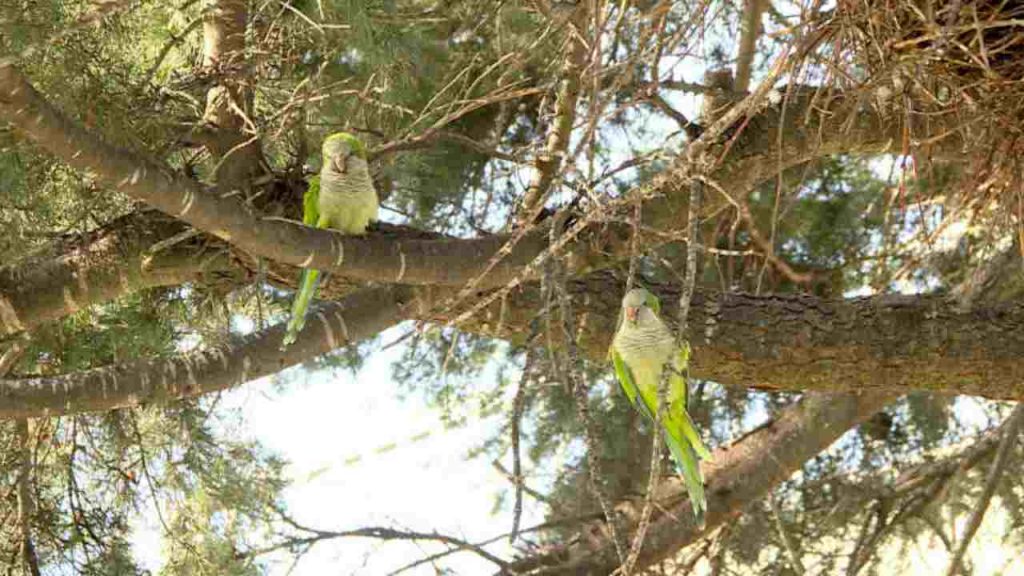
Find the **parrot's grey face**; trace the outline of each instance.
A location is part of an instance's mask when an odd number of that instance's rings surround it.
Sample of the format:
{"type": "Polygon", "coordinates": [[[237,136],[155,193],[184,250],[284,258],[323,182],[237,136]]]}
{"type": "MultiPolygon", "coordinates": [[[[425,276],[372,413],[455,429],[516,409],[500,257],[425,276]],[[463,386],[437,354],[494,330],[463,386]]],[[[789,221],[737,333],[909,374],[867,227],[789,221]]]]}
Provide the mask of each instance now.
{"type": "Polygon", "coordinates": [[[649,310],[648,301],[650,294],[646,289],[640,288],[636,288],[628,292],[623,299],[622,305],[625,318],[630,323],[635,326],[645,310],[654,313],[649,310]]]}
{"type": "Polygon", "coordinates": [[[349,159],[354,157],[355,155],[348,142],[339,139],[331,142],[328,150],[325,150],[325,156],[330,164],[331,170],[340,174],[345,174],[348,170],[349,159]]]}

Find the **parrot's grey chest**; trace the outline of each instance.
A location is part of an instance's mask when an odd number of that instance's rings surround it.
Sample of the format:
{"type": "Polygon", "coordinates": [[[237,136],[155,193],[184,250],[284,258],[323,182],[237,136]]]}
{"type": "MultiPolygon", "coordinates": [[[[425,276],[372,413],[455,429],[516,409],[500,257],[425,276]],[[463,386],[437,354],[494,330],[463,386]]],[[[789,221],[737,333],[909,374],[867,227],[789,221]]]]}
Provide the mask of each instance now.
{"type": "Polygon", "coordinates": [[[613,346],[625,362],[632,365],[638,363],[646,364],[650,363],[660,366],[667,362],[672,354],[674,346],[674,341],[671,333],[660,320],[647,325],[637,326],[622,325],[613,338],[613,346]]]}
{"type": "Polygon", "coordinates": [[[376,196],[370,174],[365,162],[357,163],[353,162],[354,166],[347,172],[343,174],[331,171],[324,171],[321,176],[321,201],[331,202],[352,197],[371,195],[375,198],[376,196]]]}

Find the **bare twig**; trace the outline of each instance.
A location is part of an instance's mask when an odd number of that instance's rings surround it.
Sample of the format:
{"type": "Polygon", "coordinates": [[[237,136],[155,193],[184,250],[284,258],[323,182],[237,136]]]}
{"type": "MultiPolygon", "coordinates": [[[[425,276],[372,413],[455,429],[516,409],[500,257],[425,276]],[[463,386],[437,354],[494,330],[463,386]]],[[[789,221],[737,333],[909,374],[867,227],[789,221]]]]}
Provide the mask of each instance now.
{"type": "Polygon", "coordinates": [[[686,275],[679,302],[677,325],[677,347],[685,346],[688,336],[688,318],[690,305],[695,288],[698,253],[700,207],[703,193],[703,181],[696,178],[690,182],[690,194],[688,210],[688,227],[686,275]]]}
{"type": "MultiPolygon", "coordinates": [[[[562,518],[542,523],[520,530],[520,534],[533,533],[560,527],[577,524],[582,521],[593,520],[597,517],[591,514],[572,517],[562,518]]],[[[424,557],[401,567],[389,573],[388,576],[394,576],[398,574],[465,550],[459,547],[454,548],[424,557]]],[[[510,534],[504,533],[475,543],[476,547],[482,547],[507,538],[510,534]]]]}
{"type": "Polygon", "coordinates": [[[515,488],[515,500],[513,510],[513,521],[512,528],[509,538],[509,543],[514,543],[518,535],[522,515],[524,483],[522,472],[520,447],[521,441],[521,434],[520,427],[525,405],[527,387],[532,375],[534,355],[532,349],[527,349],[522,373],[519,382],[513,404],[513,413],[511,419],[511,437],[513,460],[512,480],[515,488]]]}
{"type": "Polygon", "coordinates": [[[631,221],[632,230],[632,234],[630,242],[630,253],[626,285],[627,292],[634,287],[638,271],[641,251],[640,246],[640,233],[642,218],[642,203],[636,199],[631,221]]]}
{"type": "Polygon", "coordinates": [[[771,509],[771,513],[777,530],[791,566],[798,576],[805,574],[805,569],[794,541],[789,533],[781,516],[775,497],[771,496],[767,499],[771,509]]]}
{"type": "Polygon", "coordinates": [[[179,44],[203,23],[203,18],[199,17],[194,19],[185,25],[181,31],[175,34],[171,34],[170,38],[163,47],[154,62],[150,67],[145,74],[145,80],[143,84],[149,84],[160,67],[173,48],[179,44]]]}
{"type": "Polygon", "coordinates": [[[367,527],[343,531],[322,530],[306,526],[293,519],[282,510],[274,510],[283,522],[295,529],[309,535],[290,538],[263,547],[250,549],[236,554],[236,558],[251,558],[287,548],[307,546],[327,540],[346,538],[368,538],[382,540],[391,540],[434,541],[452,546],[458,551],[470,551],[502,568],[507,567],[507,562],[485,550],[483,546],[498,540],[500,537],[478,544],[437,532],[404,531],[386,527],[367,527]]]}
{"type": "Polygon", "coordinates": [[[621,576],[630,576],[637,563],[651,520],[655,504],[655,497],[661,472],[661,463],[662,437],[656,427],[652,434],[651,459],[643,509],[626,559],[615,573],[621,576]]]}
{"type": "Polygon", "coordinates": [[[812,273],[797,271],[787,262],[775,254],[773,243],[761,233],[755,222],[745,199],[735,197],[712,180],[708,179],[707,183],[724,196],[737,210],[742,221],[746,224],[747,230],[753,243],[761,249],[766,263],[770,263],[781,274],[795,284],[808,284],[815,278],[812,273]]]}
{"type": "Polygon", "coordinates": [[[963,569],[962,562],[967,549],[972,539],[980,526],[1002,474],[1021,427],[1024,422],[1024,403],[1018,403],[1009,417],[996,455],[987,476],[985,486],[960,540],[946,572],[946,576],[954,576],[963,569]]]}
{"type": "MultiPolygon", "coordinates": [[[[523,493],[538,501],[546,504],[550,504],[550,498],[532,488],[522,480],[521,484],[523,493]]],[[[510,482],[515,483],[516,480],[512,472],[511,472],[498,460],[493,460],[491,463],[495,470],[510,482]]],[[[519,532],[520,536],[524,532],[520,530],[519,532]]]]}
{"type": "Polygon", "coordinates": [[[675,121],[679,126],[683,130],[692,137],[697,137],[699,128],[682,113],[674,107],[659,94],[655,92],[648,97],[649,102],[655,107],[660,110],[675,121]]]}

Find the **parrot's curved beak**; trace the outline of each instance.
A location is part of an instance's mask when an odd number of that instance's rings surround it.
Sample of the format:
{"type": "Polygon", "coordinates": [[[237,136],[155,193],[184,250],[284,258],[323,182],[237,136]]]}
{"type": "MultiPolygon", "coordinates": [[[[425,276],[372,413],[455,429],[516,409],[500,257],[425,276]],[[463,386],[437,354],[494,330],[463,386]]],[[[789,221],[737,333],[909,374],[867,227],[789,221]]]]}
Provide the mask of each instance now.
{"type": "Polygon", "coordinates": [[[637,322],[638,316],[640,309],[639,307],[628,307],[628,305],[625,309],[626,319],[634,324],[637,322]]]}
{"type": "Polygon", "coordinates": [[[333,156],[331,161],[333,166],[334,170],[340,174],[345,174],[347,171],[347,160],[348,156],[344,154],[339,154],[334,156],[333,156]]]}

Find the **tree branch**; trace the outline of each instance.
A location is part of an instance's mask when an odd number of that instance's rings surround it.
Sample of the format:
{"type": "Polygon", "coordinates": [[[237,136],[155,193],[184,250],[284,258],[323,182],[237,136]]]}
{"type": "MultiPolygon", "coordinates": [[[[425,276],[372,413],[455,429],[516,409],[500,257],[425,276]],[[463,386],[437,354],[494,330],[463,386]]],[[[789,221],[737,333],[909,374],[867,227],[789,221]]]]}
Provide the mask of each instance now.
{"type": "Polygon", "coordinates": [[[238,553],[237,558],[252,558],[279,550],[313,545],[322,541],[345,538],[369,538],[387,541],[394,540],[419,541],[434,541],[453,547],[445,552],[469,551],[503,568],[508,564],[504,560],[488,552],[480,545],[438,532],[420,532],[406,531],[385,527],[369,527],[343,531],[320,530],[293,524],[297,528],[310,534],[306,536],[299,536],[285,539],[280,542],[238,553]]]}
{"type": "MultiPolygon", "coordinates": [[[[685,488],[678,478],[661,483],[657,499],[664,511],[652,525],[648,533],[638,566],[645,567],[668,557],[739,515],[745,506],[763,496],[801,467],[805,461],[826,448],[848,430],[893,400],[895,396],[887,394],[870,394],[843,396],[814,394],[783,410],[779,416],[730,445],[714,451],[714,461],[705,467],[708,490],[708,512],[705,529],[698,528],[689,513],[685,488]]],[[[571,574],[610,574],[617,566],[617,558],[606,538],[600,538],[600,547],[595,547],[587,540],[561,546],[547,552],[511,563],[510,571],[533,576],[571,574]]],[[[625,518],[638,518],[637,502],[623,501],[617,507],[625,518]]],[[[601,530],[589,530],[590,534],[602,534],[601,530]]]]}
{"type": "MultiPolygon", "coordinates": [[[[35,510],[35,503],[31,494],[32,452],[30,447],[29,422],[26,418],[15,421],[14,430],[18,453],[18,472],[16,481],[17,525],[19,531],[22,566],[32,576],[39,576],[40,572],[38,558],[32,537],[31,523],[35,510]]],[[[4,378],[20,359],[24,352],[23,342],[15,341],[0,357],[0,378],[4,378]]]]}
{"type": "MultiPolygon", "coordinates": [[[[969,311],[960,310],[955,300],[939,295],[881,295],[865,298],[832,300],[803,295],[760,296],[699,290],[694,295],[690,314],[693,354],[690,371],[696,379],[768,390],[812,390],[826,392],[901,392],[921,390],[950,394],[967,394],[1007,400],[1024,399],[1024,366],[1018,360],[1024,353],[1024,304],[1017,302],[977,306],[969,311]]],[[[605,356],[615,330],[623,289],[621,280],[608,273],[596,273],[569,284],[574,302],[579,302],[579,346],[586,357],[600,362],[605,356]]],[[[503,316],[497,302],[460,328],[520,343],[532,317],[542,306],[538,289],[531,285],[509,295],[503,316]],[[498,317],[503,317],[503,331],[494,332],[498,317]]],[[[678,287],[651,285],[667,310],[676,305],[679,296],[678,287]]],[[[425,318],[443,323],[450,318],[433,315],[425,318]]]]}
{"type": "MultiPolygon", "coordinates": [[[[694,378],[770,390],[808,390],[826,392],[898,393],[913,390],[975,395],[998,399],[1024,399],[1024,366],[1018,360],[1024,353],[1024,304],[1010,303],[960,310],[943,296],[887,295],[846,300],[826,300],[810,296],[760,296],[696,291],[690,313],[693,354],[691,373],[694,378]]],[[[332,304],[322,312],[334,332],[335,346],[314,313],[300,337],[302,344],[279,353],[280,327],[275,327],[230,348],[160,360],[145,360],[58,377],[23,380],[0,380],[0,418],[39,417],[48,414],[110,409],[168,395],[174,397],[193,396],[230,387],[308,360],[345,343],[332,304]]],[[[365,338],[401,320],[414,319],[444,323],[453,317],[434,313],[449,295],[443,288],[397,287],[359,292],[341,300],[351,339],[365,338]],[[350,302],[370,302],[371,310],[350,302]]],[[[566,286],[578,308],[576,329],[581,354],[593,361],[603,362],[614,330],[623,290],[621,282],[608,273],[596,273],[566,286]]],[[[537,286],[529,285],[510,294],[504,307],[497,301],[460,329],[520,343],[542,304],[537,286]]],[[[667,309],[678,301],[677,289],[653,286],[667,309]]]]}
{"type": "Polygon", "coordinates": [[[59,240],[42,255],[31,256],[21,262],[0,268],[0,335],[27,330],[76,312],[89,306],[113,300],[131,291],[160,286],[173,286],[200,279],[204,275],[229,275],[240,271],[232,266],[224,244],[205,251],[201,242],[183,242],[173,245],[160,244],[187,230],[187,226],[156,212],[146,211],[122,217],[99,229],[79,236],[59,240]]]}
{"type": "MultiPolygon", "coordinates": [[[[447,239],[420,240],[415,233],[397,237],[376,234],[365,237],[352,237],[275,218],[259,218],[235,195],[219,195],[199,183],[132,152],[111,146],[72,122],[49,104],[24,78],[8,60],[0,59],[0,118],[9,121],[35,142],[73,167],[90,173],[117,189],[158,209],[255,255],[299,267],[311,267],[334,272],[354,280],[414,284],[457,285],[467,282],[483,269],[483,263],[505,243],[506,237],[489,237],[473,240],[447,239]]],[[[547,240],[544,231],[525,237],[509,257],[482,283],[483,287],[501,285],[543,250],[547,240]]]]}
{"type": "Polygon", "coordinates": [[[589,2],[582,2],[577,5],[571,18],[571,28],[567,33],[568,52],[564,57],[560,73],[560,81],[544,149],[535,159],[534,171],[520,206],[517,222],[520,227],[528,226],[538,215],[563,164],[563,158],[569,145],[576,116],[576,107],[580,95],[583,72],[587,62],[588,50],[583,35],[588,27],[589,2]]]}
{"type": "Polygon", "coordinates": [[[248,77],[248,68],[245,57],[245,34],[248,17],[248,0],[216,0],[203,17],[203,65],[206,73],[214,76],[219,81],[208,90],[204,120],[211,128],[206,143],[214,158],[218,159],[215,178],[219,192],[224,193],[247,186],[260,169],[260,144],[253,126],[247,126],[251,89],[246,81],[248,77]]]}
{"type": "Polygon", "coordinates": [[[761,18],[765,5],[770,0],[745,0],[744,10],[741,21],[741,32],[737,57],[736,72],[733,90],[744,94],[748,89],[752,75],[753,61],[756,54],[756,45],[761,29],[761,18]]]}
{"type": "Polygon", "coordinates": [[[20,419],[15,422],[15,434],[19,448],[19,471],[17,481],[17,505],[18,525],[21,541],[21,554],[23,565],[31,576],[40,576],[39,562],[32,536],[31,522],[35,511],[35,503],[31,495],[32,451],[29,445],[29,423],[27,419],[20,419]]]}
{"type": "Polygon", "coordinates": [[[772,495],[767,498],[772,517],[790,565],[797,576],[804,576],[806,572],[795,542],[787,529],[784,521],[781,516],[777,502],[772,495]]]}
{"type": "Polygon", "coordinates": [[[49,416],[110,409],[201,395],[227,389],[280,371],[346,345],[370,338],[409,315],[405,308],[410,301],[409,289],[396,288],[374,288],[355,293],[337,303],[329,303],[310,313],[309,322],[294,344],[282,352],[279,348],[285,327],[279,324],[260,333],[225,346],[163,358],[144,359],[60,376],[0,380],[0,419],[49,416]]]}
{"type": "MultiPolygon", "coordinates": [[[[470,239],[422,240],[380,236],[353,237],[254,214],[235,196],[223,196],[138,154],[112,146],[68,120],[34,89],[8,59],[0,58],[0,118],[6,119],[37,144],[79,170],[87,171],[120,191],[253,254],[293,266],[318,268],[357,281],[453,286],[466,284],[488,268],[488,259],[507,243],[507,235],[470,239]]],[[[838,153],[886,152],[900,142],[901,127],[857,108],[857,101],[837,95],[815,99],[815,90],[794,90],[786,102],[787,114],[776,107],[761,111],[731,146],[728,158],[709,174],[720,187],[737,191],[747,191],[779,171],[821,156],[838,153]]],[[[657,231],[685,229],[689,162],[681,156],[671,167],[635,193],[645,199],[644,226],[657,231]]],[[[569,245],[573,273],[587,272],[628,254],[629,226],[606,225],[607,212],[569,245]]],[[[501,286],[512,279],[547,248],[547,232],[541,229],[527,235],[478,283],[480,288],[501,286]]],[[[924,135],[943,128],[937,122],[916,128],[914,133],[924,135]]],[[[664,237],[653,233],[644,239],[653,246],[666,241],[664,237]]],[[[713,143],[700,139],[696,143],[704,152],[713,143]]],[[[719,208],[709,201],[706,213],[719,208]]],[[[954,137],[942,141],[954,145],[954,137]]]]}
{"type": "Polygon", "coordinates": [[[1003,431],[1003,435],[997,452],[986,479],[985,486],[954,553],[945,576],[954,576],[961,571],[963,558],[972,539],[980,526],[1002,474],[1011,451],[1017,440],[1021,427],[1024,422],[1024,404],[1018,404],[1011,414],[1003,431]]]}

